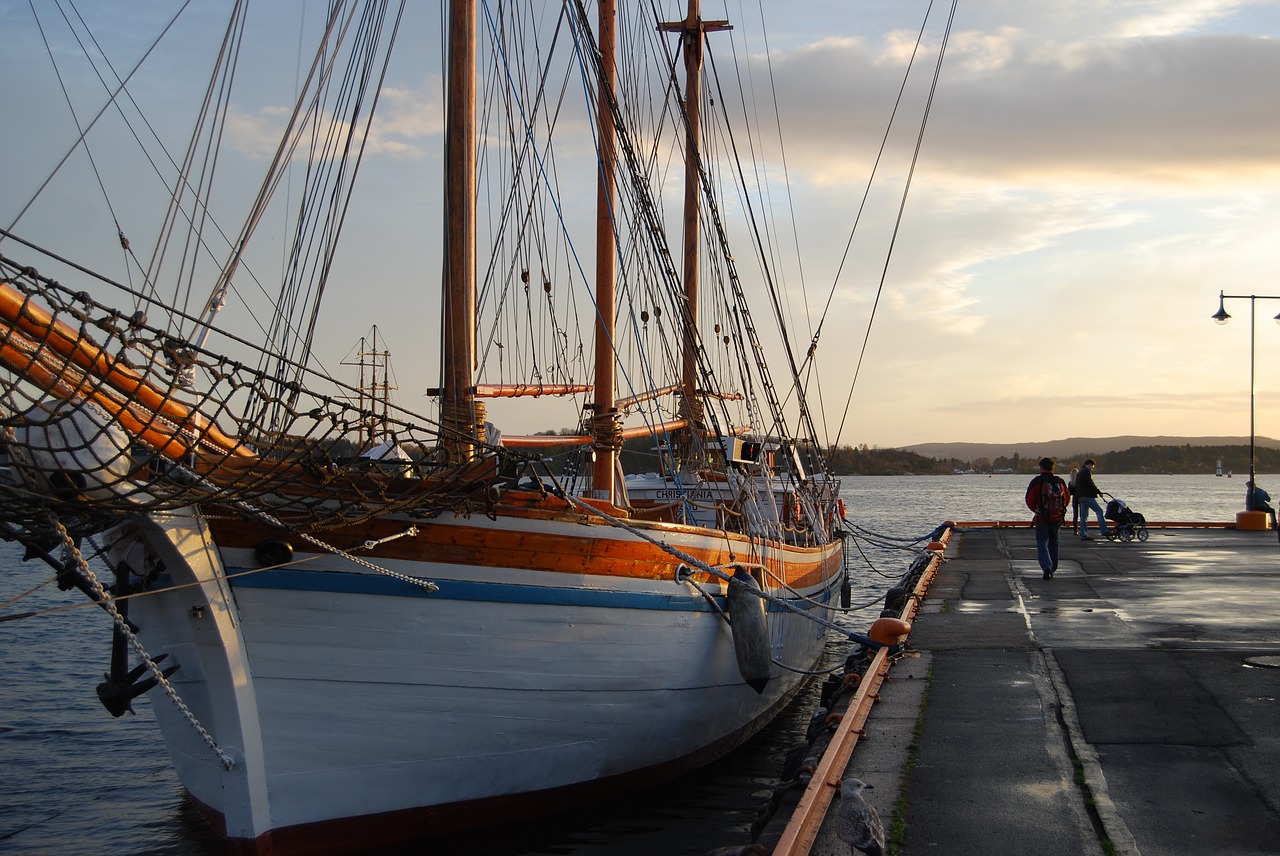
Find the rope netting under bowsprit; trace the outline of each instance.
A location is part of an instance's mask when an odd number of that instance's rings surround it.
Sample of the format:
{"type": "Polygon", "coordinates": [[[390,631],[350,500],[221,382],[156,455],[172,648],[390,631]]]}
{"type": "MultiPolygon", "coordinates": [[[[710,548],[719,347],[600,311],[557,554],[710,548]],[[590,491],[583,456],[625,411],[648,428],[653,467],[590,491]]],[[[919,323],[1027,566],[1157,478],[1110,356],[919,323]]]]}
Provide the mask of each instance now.
{"type": "Polygon", "coordinates": [[[99,530],[120,517],[200,503],[252,509],[293,527],[336,526],[399,510],[430,516],[443,510],[481,510],[497,462],[491,457],[454,465],[439,460],[443,430],[426,420],[399,418],[351,403],[359,392],[326,380],[329,395],[306,389],[298,381],[280,382],[271,373],[191,347],[147,323],[141,312],[126,317],[0,256],[0,435],[10,466],[0,472],[0,519],[38,534],[48,526],[44,508],[52,508],[76,535],[99,530]],[[382,443],[370,451],[367,435],[374,424],[382,443]],[[183,375],[196,378],[194,384],[179,383],[183,375]]]}

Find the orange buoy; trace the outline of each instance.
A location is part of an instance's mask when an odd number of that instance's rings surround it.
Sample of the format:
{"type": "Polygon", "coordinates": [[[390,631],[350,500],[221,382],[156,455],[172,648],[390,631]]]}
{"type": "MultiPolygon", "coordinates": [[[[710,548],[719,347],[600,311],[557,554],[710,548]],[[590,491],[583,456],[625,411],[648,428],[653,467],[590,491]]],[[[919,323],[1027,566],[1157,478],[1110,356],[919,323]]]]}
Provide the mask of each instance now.
{"type": "Polygon", "coordinates": [[[946,550],[946,545],[938,541],[931,541],[925,549],[930,552],[942,552],[946,550]]]}
{"type": "Polygon", "coordinates": [[[905,636],[910,633],[912,626],[910,622],[901,619],[884,617],[879,619],[872,623],[868,633],[870,639],[882,645],[896,645],[905,636]]]}

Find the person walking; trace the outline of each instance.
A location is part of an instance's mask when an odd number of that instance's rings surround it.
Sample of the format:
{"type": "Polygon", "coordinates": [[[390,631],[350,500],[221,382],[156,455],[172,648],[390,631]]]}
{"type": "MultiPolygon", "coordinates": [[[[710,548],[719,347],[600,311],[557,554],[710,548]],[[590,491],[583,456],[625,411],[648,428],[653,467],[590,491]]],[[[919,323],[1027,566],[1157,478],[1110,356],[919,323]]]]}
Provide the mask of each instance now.
{"type": "Polygon", "coordinates": [[[1073,534],[1078,533],[1079,502],[1076,493],[1076,486],[1078,475],[1078,468],[1073,468],[1070,474],[1067,482],[1068,490],[1071,500],[1072,518],[1072,528],[1073,534]]]}
{"type": "Polygon", "coordinates": [[[1033,523],[1035,530],[1038,562],[1042,570],[1043,580],[1051,579],[1058,568],[1059,542],[1059,531],[1064,521],[1068,499],[1067,486],[1063,479],[1054,474],[1055,460],[1046,456],[1039,461],[1040,473],[1029,483],[1025,497],[1026,506],[1034,512],[1033,523]]]}
{"type": "Polygon", "coordinates": [[[1104,538],[1107,534],[1108,529],[1103,510],[1098,500],[1101,493],[1093,479],[1094,460],[1090,459],[1085,461],[1077,475],[1075,493],[1075,497],[1080,507],[1079,528],[1079,535],[1081,540],[1088,541],[1093,540],[1088,534],[1088,519],[1090,509],[1094,512],[1100,533],[1104,538]]]}

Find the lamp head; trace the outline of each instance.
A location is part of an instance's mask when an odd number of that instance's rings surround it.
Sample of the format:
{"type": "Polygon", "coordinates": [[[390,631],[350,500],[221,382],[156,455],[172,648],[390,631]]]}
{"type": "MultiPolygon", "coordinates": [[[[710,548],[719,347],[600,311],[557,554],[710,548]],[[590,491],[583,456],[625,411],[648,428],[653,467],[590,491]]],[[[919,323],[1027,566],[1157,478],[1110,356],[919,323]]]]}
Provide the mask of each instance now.
{"type": "MultiPolygon", "coordinates": [[[[1223,292],[1220,292],[1220,304],[1217,312],[1211,316],[1214,321],[1220,325],[1224,325],[1231,317],[1225,310],[1225,300],[1223,292]]],[[[1280,323],[1280,316],[1277,316],[1277,322],[1280,323]]]]}

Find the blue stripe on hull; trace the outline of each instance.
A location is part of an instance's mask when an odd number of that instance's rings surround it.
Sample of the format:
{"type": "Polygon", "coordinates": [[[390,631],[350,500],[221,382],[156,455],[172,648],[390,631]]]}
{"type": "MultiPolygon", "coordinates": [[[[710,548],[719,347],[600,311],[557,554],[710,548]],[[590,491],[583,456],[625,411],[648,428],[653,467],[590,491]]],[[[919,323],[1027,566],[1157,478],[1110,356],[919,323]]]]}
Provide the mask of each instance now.
{"type": "MultiPolygon", "coordinates": [[[[234,587],[423,598],[480,602],[511,603],[655,610],[705,612],[711,608],[700,595],[667,595],[652,593],[607,591],[589,589],[441,580],[432,580],[440,587],[438,592],[429,592],[420,586],[387,576],[298,570],[273,570],[231,578],[234,587]]],[[[815,600],[826,603],[834,586],[814,596],[815,600]]],[[[812,604],[796,601],[797,606],[810,609],[812,604]]],[[[228,568],[228,575],[238,573],[241,569],[228,568]]],[[[716,596],[716,600],[723,608],[723,597],[716,596]]],[[[770,611],[776,611],[777,607],[769,606],[770,611]]]]}

